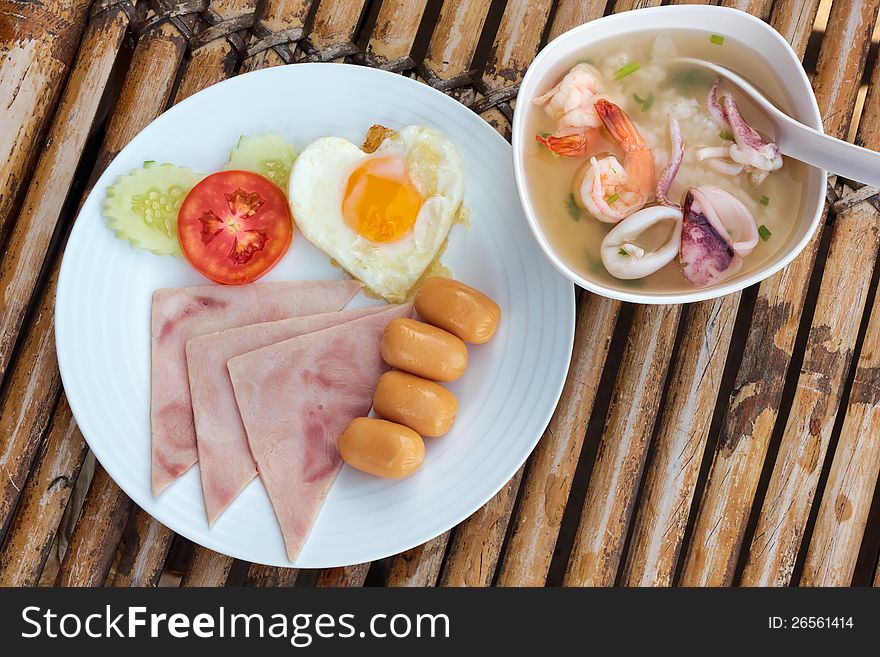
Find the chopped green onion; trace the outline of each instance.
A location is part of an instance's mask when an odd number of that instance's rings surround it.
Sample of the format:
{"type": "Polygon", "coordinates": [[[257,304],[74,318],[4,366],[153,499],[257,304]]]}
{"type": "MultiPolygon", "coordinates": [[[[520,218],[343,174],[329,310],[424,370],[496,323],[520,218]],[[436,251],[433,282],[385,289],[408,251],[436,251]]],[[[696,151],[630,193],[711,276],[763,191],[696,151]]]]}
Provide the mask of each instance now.
{"type": "Polygon", "coordinates": [[[637,94],[633,94],[634,99],[637,104],[641,105],[643,112],[650,109],[654,102],[654,95],[652,92],[644,99],[640,98],[637,94]]]}
{"type": "Polygon", "coordinates": [[[607,202],[609,205],[615,203],[620,198],[619,194],[615,193],[607,198],[607,202]]]}
{"type": "Polygon", "coordinates": [[[637,62],[630,62],[616,71],[613,76],[614,81],[618,81],[627,76],[639,70],[640,66],[637,62]]]}
{"type": "Polygon", "coordinates": [[[725,37],[720,35],[715,34],[711,34],[710,39],[711,43],[717,45],[723,45],[725,40],[725,37]]]}
{"type": "Polygon", "coordinates": [[[771,231],[763,224],[758,227],[758,232],[760,237],[763,242],[769,240],[772,235],[771,231]]]}
{"type": "Polygon", "coordinates": [[[760,204],[764,206],[768,206],[770,201],[770,199],[766,196],[762,196],[759,201],[760,204]]]}
{"type": "Polygon", "coordinates": [[[581,213],[580,209],[577,205],[575,200],[573,194],[569,194],[566,205],[570,217],[575,221],[579,221],[581,217],[581,213]]]}
{"type": "Polygon", "coordinates": [[[622,247],[618,250],[618,254],[622,256],[629,256],[629,253],[622,247]]]}
{"type": "Polygon", "coordinates": [[[720,133],[719,131],[719,136],[722,140],[729,141],[735,141],[735,137],[731,132],[727,131],[721,131],[720,133]]]}

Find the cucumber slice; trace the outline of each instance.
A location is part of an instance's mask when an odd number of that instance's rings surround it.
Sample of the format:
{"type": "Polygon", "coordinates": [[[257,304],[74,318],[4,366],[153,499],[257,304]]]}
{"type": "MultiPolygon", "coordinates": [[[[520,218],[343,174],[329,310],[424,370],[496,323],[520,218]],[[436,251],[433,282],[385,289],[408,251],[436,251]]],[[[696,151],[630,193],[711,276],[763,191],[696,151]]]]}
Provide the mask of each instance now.
{"type": "Polygon", "coordinates": [[[118,237],[128,240],[132,246],[148,250],[158,255],[181,255],[177,231],[177,217],[180,206],[187,193],[205,176],[188,168],[148,161],[142,167],[120,176],[108,187],[102,203],[102,212],[108,221],[108,225],[118,237]]]}
{"type": "Polygon", "coordinates": [[[296,157],[296,152],[294,148],[284,137],[277,133],[268,132],[260,135],[248,136],[241,136],[237,145],[231,152],[229,161],[223,168],[227,170],[234,169],[240,169],[258,173],[271,180],[287,193],[291,168],[296,157]]]}

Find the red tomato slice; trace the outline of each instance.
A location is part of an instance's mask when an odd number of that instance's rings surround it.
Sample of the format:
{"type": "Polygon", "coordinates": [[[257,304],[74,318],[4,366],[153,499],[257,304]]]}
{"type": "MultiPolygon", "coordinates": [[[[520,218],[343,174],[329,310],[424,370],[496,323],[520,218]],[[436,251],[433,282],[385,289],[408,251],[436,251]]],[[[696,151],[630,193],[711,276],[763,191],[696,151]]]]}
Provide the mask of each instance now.
{"type": "Polygon", "coordinates": [[[288,202],[282,190],[265,177],[249,171],[229,170],[209,175],[191,189],[181,204],[178,216],[178,235],[183,254],[193,267],[208,278],[220,284],[234,285],[250,283],[258,279],[276,264],[289,248],[293,235],[293,224],[288,202]]]}

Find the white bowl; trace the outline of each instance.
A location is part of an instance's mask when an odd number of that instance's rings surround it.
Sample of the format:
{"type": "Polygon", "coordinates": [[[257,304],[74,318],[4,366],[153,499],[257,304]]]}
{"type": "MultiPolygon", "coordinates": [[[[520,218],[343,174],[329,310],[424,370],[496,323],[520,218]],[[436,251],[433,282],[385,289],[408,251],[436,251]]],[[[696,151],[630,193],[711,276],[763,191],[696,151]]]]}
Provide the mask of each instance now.
{"type": "Polygon", "coordinates": [[[554,266],[577,285],[603,296],[636,303],[684,303],[714,298],[740,290],[772,275],[794,259],[807,244],[819,224],[824,204],[827,176],[825,171],[807,168],[802,207],[791,234],[775,254],[758,267],[742,275],[709,287],[683,292],[664,293],[615,289],[575,271],[552,247],[537,216],[527,189],[524,170],[524,149],[535,144],[533,135],[525,134],[527,110],[534,98],[554,84],[561,73],[560,67],[574,56],[597,43],[635,33],[690,29],[722,34],[738,41],[754,51],[756,61],[767,65],[760,70],[742,68],[723,62],[745,77],[758,82],[770,76],[785,97],[773,99],[804,124],[822,130],[821,115],[809,81],[797,56],[782,36],[763,21],[738,10],[714,6],[681,5],[650,8],[608,16],[577,27],[559,36],[541,51],[528,69],[518,94],[512,130],[515,177],[520,200],[532,231],[539,244],[554,266]]]}

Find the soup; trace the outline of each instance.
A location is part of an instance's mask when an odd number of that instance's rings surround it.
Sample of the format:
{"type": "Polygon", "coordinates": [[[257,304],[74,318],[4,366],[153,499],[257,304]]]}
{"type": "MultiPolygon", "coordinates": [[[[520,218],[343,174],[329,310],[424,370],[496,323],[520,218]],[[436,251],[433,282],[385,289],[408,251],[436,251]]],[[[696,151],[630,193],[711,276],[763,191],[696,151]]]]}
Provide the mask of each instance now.
{"type": "Polygon", "coordinates": [[[764,118],[732,85],[721,85],[716,92],[724,109],[720,118],[710,112],[708,98],[716,78],[703,69],[672,61],[677,57],[699,57],[742,71],[758,71],[751,81],[786,111],[789,104],[771,71],[758,62],[750,50],[730,38],[690,29],[636,34],[623,43],[616,39],[594,45],[549,73],[538,89],[549,94],[572,68],[582,63],[580,85],[593,74],[597,79],[596,103],[607,102],[623,111],[651,155],[616,141],[608,128],[607,109],[597,130],[584,129],[586,137],[560,142],[551,138],[580,130],[559,128],[572,117],[552,114],[536,102],[518,109],[527,112],[525,134],[538,136],[533,145],[525,145],[524,172],[531,203],[553,250],[581,275],[616,290],[661,294],[685,292],[744,277],[789,245],[803,201],[806,166],[788,158],[780,158],[781,167],[767,172],[751,165],[739,168],[726,154],[731,146],[741,144],[742,122],[735,136],[727,123],[728,94],[745,121],[762,135],[772,135],[764,118]],[[670,205],[684,205],[684,236],[695,214],[720,216],[725,225],[713,224],[717,231],[702,227],[725,262],[732,256],[734,265],[723,271],[711,264],[709,278],[693,275],[693,263],[683,262],[678,250],[682,214],[656,208],[654,181],[661,177],[673,152],[670,119],[676,120],[684,145],[683,157],[667,195],[670,205]],[[630,224],[648,224],[634,244],[608,237],[603,261],[602,244],[609,232],[631,219],[630,224]],[[736,201],[735,219],[753,235],[755,244],[743,250],[730,220],[732,205],[722,199],[729,193],[736,201]],[[665,245],[669,260],[646,275],[636,276],[646,265],[642,258],[652,256],[665,245]],[[699,212],[714,199],[719,201],[722,212],[699,212]],[[620,164],[630,176],[616,181],[620,164]],[[712,191],[711,195],[687,193],[694,188],[712,191]],[[640,206],[637,190],[648,191],[640,206]]]}

